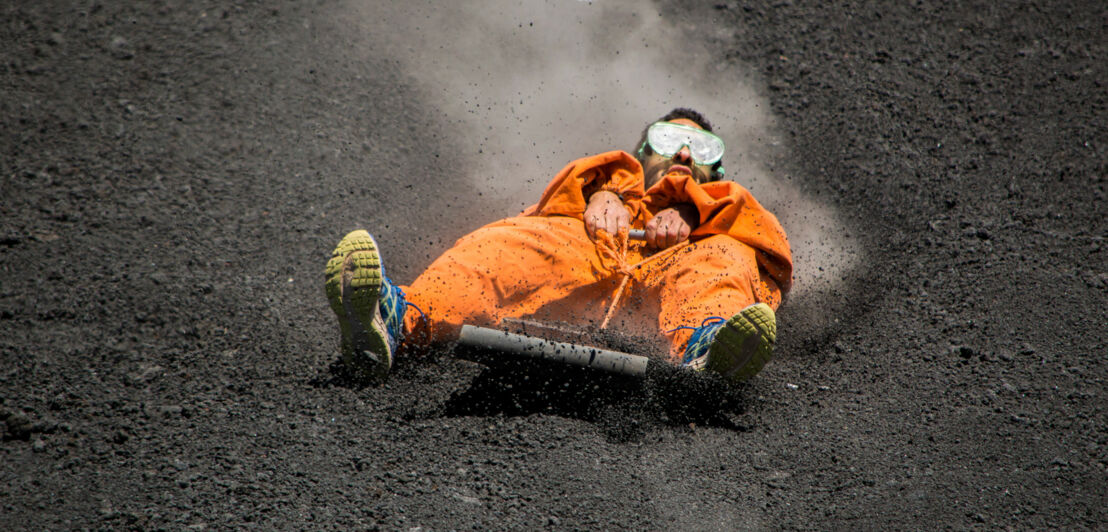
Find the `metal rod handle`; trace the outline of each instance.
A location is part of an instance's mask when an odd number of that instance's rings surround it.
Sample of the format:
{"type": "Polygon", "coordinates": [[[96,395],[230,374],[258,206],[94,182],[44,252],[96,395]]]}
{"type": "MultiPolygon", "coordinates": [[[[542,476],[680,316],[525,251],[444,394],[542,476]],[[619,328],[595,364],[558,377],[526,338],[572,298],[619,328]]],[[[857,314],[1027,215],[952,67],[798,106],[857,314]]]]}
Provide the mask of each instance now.
{"type": "Polygon", "coordinates": [[[506,353],[595,369],[611,373],[640,377],[645,376],[648,362],[646,357],[593,347],[546,340],[493,329],[468,325],[463,325],[458,343],[466,346],[500,351],[506,353]]]}

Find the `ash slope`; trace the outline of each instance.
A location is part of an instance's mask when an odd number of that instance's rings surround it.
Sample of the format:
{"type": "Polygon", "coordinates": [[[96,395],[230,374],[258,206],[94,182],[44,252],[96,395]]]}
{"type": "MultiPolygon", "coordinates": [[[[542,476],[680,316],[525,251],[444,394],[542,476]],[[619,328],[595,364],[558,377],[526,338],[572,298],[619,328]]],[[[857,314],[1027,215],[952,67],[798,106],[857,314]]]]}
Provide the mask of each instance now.
{"type": "Polygon", "coordinates": [[[720,60],[753,65],[761,75],[791,157],[774,163],[808,193],[842,211],[864,247],[864,264],[822,308],[788,307],[782,314],[782,354],[722,417],[702,419],[658,406],[651,393],[619,381],[540,374],[517,382],[450,359],[406,362],[386,387],[345,386],[328,368],[335,358],[334,326],[319,287],[321,265],[335,239],[357,225],[377,226],[385,249],[408,249],[392,273],[406,279],[450,241],[488,219],[458,211],[508,214],[450,179],[452,169],[438,154],[465,152],[428,96],[386,57],[353,60],[321,51],[342,49],[319,8],[292,2],[232,5],[199,2],[155,7],[44,3],[4,6],[0,63],[3,180],[0,311],[3,522],[39,528],[321,527],[454,528],[797,528],[910,526],[921,521],[949,527],[1103,528],[1108,436],[1104,408],[1108,274],[1104,266],[1106,14],[1102,6],[1004,2],[942,7],[848,3],[834,8],[763,2],[716,3],[685,13],[670,5],[664,15],[689,23],[713,16],[735,31],[709,33],[720,60]],[[365,187],[367,170],[382,161],[402,162],[409,175],[383,175],[365,187]],[[814,335],[803,323],[829,313],[830,331],[814,335]]]}

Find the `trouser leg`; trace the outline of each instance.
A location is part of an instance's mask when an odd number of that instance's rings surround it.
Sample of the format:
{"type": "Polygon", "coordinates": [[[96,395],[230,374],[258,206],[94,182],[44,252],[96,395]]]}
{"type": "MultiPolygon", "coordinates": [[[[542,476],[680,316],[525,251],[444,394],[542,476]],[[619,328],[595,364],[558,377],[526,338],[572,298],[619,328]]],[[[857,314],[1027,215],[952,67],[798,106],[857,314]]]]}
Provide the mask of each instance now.
{"type": "Polygon", "coordinates": [[[405,290],[408,300],[425,312],[425,320],[417,312],[409,311],[405,319],[410,342],[420,344],[448,342],[456,339],[462,325],[497,326],[504,318],[528,316],[541,319],[578,322],[599,319],[603,312],[604,302],[612,293],[613,282],[598,260],[594,244],[587,236],[580,220],[564,217],[516,217],[490,224],[464,237],[437,259],[405,290]]]}
{"type": "Polygon", "coordinates": [[[659,309],[657,326],[669,341],[669,359],[675,362],[680,360],[692,331],[687,329],[673,330],[681,326],[699,327],[705,318],[718,316],[726,319],[753,303],[764,302],[776,309],[781,301],[781,294],[775,282],[758,267],[754,249],[730,237],[717,235],[690,244],[648,269],[642,280],[647,288],[657,294],[659,309]]]}

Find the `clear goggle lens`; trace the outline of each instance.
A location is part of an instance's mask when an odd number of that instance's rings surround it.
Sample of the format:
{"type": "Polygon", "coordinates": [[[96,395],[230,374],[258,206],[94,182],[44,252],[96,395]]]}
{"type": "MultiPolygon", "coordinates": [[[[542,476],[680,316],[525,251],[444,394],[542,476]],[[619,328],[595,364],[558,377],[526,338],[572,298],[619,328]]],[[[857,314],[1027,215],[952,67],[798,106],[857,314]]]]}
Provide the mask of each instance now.
{"type": "Polygon", "coordinates": [[[693,127],[667,122],[658,122],[649,126],[647,134],[647,141],[655,153],[667,158],[671,157],[680,151],[682,147],[688,146],[694,162],[700,165],[710,165],[720,161],[724,153],[724,143],[720,138],[709,132],[693,127]]]}

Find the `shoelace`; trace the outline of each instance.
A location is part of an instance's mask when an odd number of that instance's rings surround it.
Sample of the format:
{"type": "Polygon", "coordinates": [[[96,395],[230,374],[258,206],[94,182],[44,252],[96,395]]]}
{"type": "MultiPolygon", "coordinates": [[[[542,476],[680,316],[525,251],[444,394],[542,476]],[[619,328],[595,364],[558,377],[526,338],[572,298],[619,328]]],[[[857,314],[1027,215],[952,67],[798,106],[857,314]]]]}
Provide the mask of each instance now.
{"type": "MultiPolygon", "coordinates": [[[[416,305],[408,301],[405,293],[401,287],[393,282],[386,275],[382,275],[389,288],[387,296],[382,298],[379,304],[382,306],[383,313],[388,313],[393,303],[386,303],[386,299],[391,301],[398,297],[401,302],[405,305],[404,308],[412,307],[420,314],[421,320],[426,320],[426,314],[416,305]]],[[[398,344],[403,336],[403,322],[401,317],[397,316],[395,320],[390,320],[395,323],[396,339],[398,344]]]]}
{"type": "Polygon", "coordinates": [[[685,329],[696,331],[708,325],[726,321],[726,318],[718,316],[711,316],[703,320],[700,326],[696,327],[692,326],[688,326],[682,325],[667,331],[666,330],[666,334],[685,329]]]}
{"type": "Polygon", "coordinates": [[[699,356],[701,349],[702,338],[707,332],[717,330],[726,323],[726,319],[719,316],[712,316],[704,319],[699,327],[681,326],[675,328],[667,331],[667,334],[684,329],[690,329],[694,331],[687,342],[685,352],[682,361],[682,365],[686,365],[699,356]]]}

